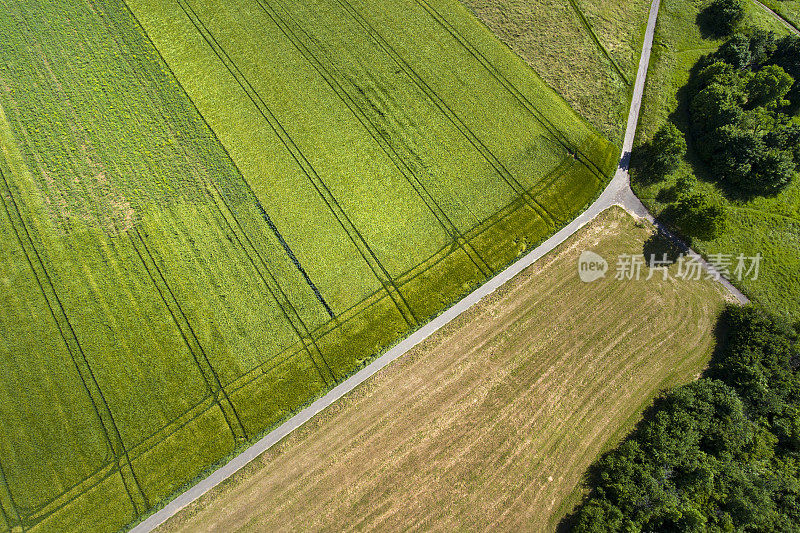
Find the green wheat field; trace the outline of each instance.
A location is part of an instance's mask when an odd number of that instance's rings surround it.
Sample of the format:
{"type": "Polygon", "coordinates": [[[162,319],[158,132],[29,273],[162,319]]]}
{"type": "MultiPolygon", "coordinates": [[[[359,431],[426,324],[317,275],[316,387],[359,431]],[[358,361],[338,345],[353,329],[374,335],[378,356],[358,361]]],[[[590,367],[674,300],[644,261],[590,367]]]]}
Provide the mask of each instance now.
{"type": "Polygon", "coordinates": [[[616,150],[456,0],[80,0],[68,1],[0,0],[0,285],[0,531],[118,530],[148,514],[187,484],[321,394],[560,228],[599,193],[614,167],[616,150]]]}

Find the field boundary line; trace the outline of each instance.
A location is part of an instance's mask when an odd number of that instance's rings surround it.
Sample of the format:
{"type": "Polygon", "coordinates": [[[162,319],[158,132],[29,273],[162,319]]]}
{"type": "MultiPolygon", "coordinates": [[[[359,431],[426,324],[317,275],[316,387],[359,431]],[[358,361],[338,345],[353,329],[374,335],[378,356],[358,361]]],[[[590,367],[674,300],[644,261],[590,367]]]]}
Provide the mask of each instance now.
{"type": "Polygon", "coordinates": [[[518,89],[467,39],[463,36],[434,8],[425,0],[415,0],[425,11],[469,52],[512,96],[536,118],[539,122],[568,152],[574,156],[591,171],[601,178],[609,178],[602,169],[569,140],[544,114],[540,112],[526,96],[518,89]]]}
{"type": "Polygon", "coordinates": [[[348,0],[336,0],[348,14],[386,54],[393,62],[399,66],[418,88],[456,128],[492,167],[515,193],[523,196],[536,213],[555,227],[558,223],[563,222],[555,217],[527,191],[525,187],[513,176],[494,154],[436,92],[418,74],[413,68],[363,16],[348,0]]]}
{"type": "Polygon", "coordinates": [[[764,4],[757,0],[752,0],[755,4],[770,14],[785,26],[791,32],[796,35],[800,36],[800,28],[792,22],[787,19],[780,14],[764,4]]]}
{"type": "Polygon", "coordinates": [[[0,461],[0,513],[12,531],[17,527],[23,527],[21,518],[6,478],[2,463],[0,461]]]}
{"type": "Polygon", "coordinates": [[[462,249],[486,278],[490,277],[492,271],[488,264],[463,236],[419,178],[393,146],[388,135],[382,133],[375,123],[342,85],[340,80],[348,78],[342,75],[331,59],[309,33],[283,8],[284,12],[293,25],[306,36],[307,40],[316,45],[331,67],[330,71],[310,48],[303,43],[285,21],[270,4],[267,0],[255,0],[258,4],[301,54],[310,63],[359,121],[411,186],[451,239],[462,249]]]}
{"type": "MultiPolygon", "coordinates": [[[[445,311],[413,332],[394,346],[280,425],[242,452],[132,528],[133,533],[148,533],[160,525],[213,488],[232,476],[279,441],[389,364],[409,351],[444,326],[465,312],[558,246],[602,212],[614,205],[619,205],[636,217],[653,219],[630,190],[627,170],[630,150],[638,121],[638,117],[660,0],[652,0],[627,125],[625,141],[616,174],[604,191],[589,207],[549,238],[445,311]]],[[[723,277],[719,277],[720,282],[742,302],[747,302],[746,298],[723,277]]],[[[706,269],[712,273],[718,273],[712,266],[704,262],[706,269]]]]}
{"type": "Polygon", "coordinates": [[[503,285],[561,243],[576,231],[592,220],[600,212],[590,212],[586,210],[571,223],[507,268],[496,275],[456,304],[405,338],[382,355],[300,411],[240,454],[170,502],[166,506],[131,529],[132,532],[142,533],[150,532],[186,506],[199,498],[208,491],[233,475],[265,451],[387,365],[401,356],[503,285]]]}
{"type": "Polygon", "coordinates": [[[569,0],[570,3],[584,28],[589,34],[596,45],[610,63],[616,72],[629,87],[630,85],[630,81],[621,69],[620,67],[600,41],[593,29],[591,25],[578,5],[576,0],[569,0]]]}
{"type": "Polygon", "coordinates": [[[195,27],[223,64],[239,84],[295,160],[333,214],[385,290],[390,294],[402,318],[412,327],[418,323],[418,319],[403,295],[396,286],[388,272],[319,175],[271,110],[202,22],[186,0],[176,0],[195,27]]]}
{"type": "Polygon", "coordinates": [[[45,300],[55,323],[70,355],[89,398],[93,406],[110,451],[114,455],[117,469],[136,513],[145,512],[150,506],[132,466],[131,460],[109,406],[74,330],[42,259],[30,235],[6,177],[0,168],[0,183],[3,187],[2,203],[12,228],[45,300]],[[16,223],[6,200],[6,194],[13,205],[14,211],[19,219],[16,223]],[[25,235],[24,239],[16,225],[20,224],[25,235]],[[35,267],[32,255],[35,255],[39,270],[35,267]],[[51,297],[53,298],[59,311],[55,310],[51,297]]]}
{"type": "Polygon", "coordinates": [[[134,249],[175,324],[196,365],[214,402],[219,408],[230,430],[235,441],[246,440],[248,436],[235,407],[230,400],[213,365],[198,338],[190,322],[149,249],[138,228],[134,227],[127,233],[134,249]],[[140,241],[145,253],[143,254],[135,242],[136,238],[140,241]],[[153,270],[158,274],[159,283],[154,275],[153,270]],[[145,255],[149,258],[152,268],[146,260],[145,255]],[[171,309],[174,304],[175,310],[171,309]]]}

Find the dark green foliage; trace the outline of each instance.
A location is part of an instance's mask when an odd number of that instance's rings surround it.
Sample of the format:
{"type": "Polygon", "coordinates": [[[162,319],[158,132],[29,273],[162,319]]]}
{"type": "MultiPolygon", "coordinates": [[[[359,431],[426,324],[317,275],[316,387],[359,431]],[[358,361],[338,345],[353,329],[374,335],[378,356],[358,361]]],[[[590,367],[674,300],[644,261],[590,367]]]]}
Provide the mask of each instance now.
{"type": "Polygon", "coordinates": [[[751,57],[751,64],[760,65],[768,62],[776,51],[778,44],[777,38],[774,32],[756,28],[748,29],[749,42],[749,46],[751,57]]]}
{"type": "Polygon", "coordinates": [[[691,132],[696,143],[698,154],[706,161],[712,174],[730,192],[745,196],[776,194],[789,184],[796,169],[797,155],[798,126],[787,113],[788,98],[796,85],[787,68],[797,70],[793,39],[777,41],[772,33],[752,30],[749,34],[739,33],[734,35],[713,54],[701,60],[702,65],[688,85],[690,97],[691,132]]]}
{"type": "Polygon", "coordinates": [[[721,235],[725,228],[725,212],[722,205],[709,199],[707,195],[700,193],[692,193],[679,197],[674,209],[674,224],[686,236],[699,238],[703,240],[711,240],[721,235]]]}
{"type": "MultiPolygon", "coordinates": [[[[795,79],[800,79],[800,37],[792,35],[780,39],[776,44],[776,48],[770,59],[771,62],[781,67],[791,76],[795,79]]],[[[786,96],[790,103],[790,109],[796,114],[800,107],[800,83],[795,83],[786,96]]]]}
{"type": "Polygon", "coordinates": [[[792,327],[751,307],[730,307],[722,317],[722,325],[728,333],[727,342],[722,345],[712,363],[710,375],[725,380],[739,391],[750,415],[757,418],[776,416],[789,406],[797,406],[800,401],[800,382],[797,375],[797,370],[800,363],[796,334],[792,327]]]}
{"type": "Polygon", "coordinates": [[[743,113],[742,105],[746,102],[746,95],[738,86],[719,83],[715,81],[698,92],[692,100],[691,108],[693,123],[697,132],[701,134],[711,132],[718,128],[738,121],[743,113]]]}
{"type": "Polygon", "coordinates": [[[738,69],[744,68],[750,65],[753,58],[750,49],[750,39],[742,33],[737,33],[725,42],[717,51],[715,55],[722,61],[738,69]]]}
{"type": "Polygon", "coordinates": [[[713,200],[706,194],[697,190],[697,179],[692,174],[680,176],[669,192],[671,205],[664,210],[663,217],[685,237],[706,240],[711,240],[716,238],[724,232],[726,227],[726,211],[721,203],[713,200]]]}
{"type": "Polygon", "coordinates": [[[733,35],[715,52],[714,57],[718,60],[740,69],[762,64],[768,61],[775,52],[777,47],[776,35],[772,32],[759,29],[749,29],[747,33],[738,32],[733,35]]]}
{"type": "Polygon", "coordinates": [[[713,37],[720,37],[731,34],[743,19],[745,14],[745,7],[742,0],[713,0],[705,10],[700,15],[698,22],[705,33],[713,37]]]}
{"type": "Polygon", "coordinates": [[[794,83],[794,79],[779,66],[775,65],[766,65],[747,80],[745,87],[747,94],[749,107],[762,107],[771,108],[786,104],[783,99],[786,95],[794,83]]]}
{"type": "Polygon", "coordinates": [[[800,495],[800,408],[800,377],[797,372],[800,361],[796,329],[752,307],[729,306],[720,320],[720,330],[726,332],[712,363],[709,376],[669,392],[656,402],[636,431],[615,450],[604,456],[596,466],[592,482],[595,489],[574,518],[574,530],[581,532],[618,531],[794,531],[800,522],[798,499],[800,495]]]}
{"type": "Polygon", "coordinates": [[[632,166],[637,177],[647,180],[661,179],[675,171],[686,153],[686,141],[681,131],[673,123],[667,123],[658,130],[650,142],[638,148],[632,159],[632,166]]]}

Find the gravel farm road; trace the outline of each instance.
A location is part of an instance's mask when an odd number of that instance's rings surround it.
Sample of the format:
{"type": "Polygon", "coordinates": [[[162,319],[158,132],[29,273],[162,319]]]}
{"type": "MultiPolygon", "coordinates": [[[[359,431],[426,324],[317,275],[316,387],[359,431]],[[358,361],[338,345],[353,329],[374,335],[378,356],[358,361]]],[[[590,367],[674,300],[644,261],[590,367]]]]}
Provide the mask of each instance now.
{"type": "MultiPolygon", "coordinates": [[[[635,82],[620,162],[615,174],[610,183],[593,204],[561,230],[443,313],[414,332],[370,364],[341,383],[215,471],[178,496],[162,508],[131,529],[135,533],[149,533],[185,507],[228,478],[279,441],[387,365],[411,349],[548,253],[606,209],[617,204],[636,217],[647,219],[672,238],[687,252],[696,255],[656,221],[633,193],[629,184],[628,163],[635,135],[648,67],[660,0],[652,0],[639,66],[635,82]]],[[[741,303],[746,303],[748,299],[725,279],[718,278],[741,303]]],[[[714,268],[697,256],[709,272],[716,274],[714,268]]]]}

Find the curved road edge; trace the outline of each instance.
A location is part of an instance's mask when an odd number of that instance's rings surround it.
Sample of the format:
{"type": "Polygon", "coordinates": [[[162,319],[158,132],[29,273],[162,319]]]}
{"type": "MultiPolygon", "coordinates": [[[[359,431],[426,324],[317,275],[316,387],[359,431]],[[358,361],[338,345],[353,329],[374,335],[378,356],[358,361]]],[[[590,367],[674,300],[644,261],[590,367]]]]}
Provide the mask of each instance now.
{"type": "Polygon", "coordinates": [[[800,30],[781,15],[770,8],[764,4],[757,0],[752,0],[755,4],[767,12],[771,15],[781,23],[792,33],[796,35],[800,36],[800,30]]]}
{"type": "MultiPolygon", "coordinates": [[[[165,506],[132,528],[133,533],[148,533],[227,479],[282,439],[396,359],[403,355],[547,254],[606,209],[617,204],[636,217],[646,219],[703,263],[710,274],[718,275],[714,268],[664,228],[648,211],[631,190],[629,185],[628,164],[635,134],[648,67],[660,0],[652,0],[646,31],[631,103],[620,162],[616,172],[608,186],[593,204],[564,227],[544,242],[451,307],[443,313],[411,334],[378,358],[299,412],[218,469],[171,501],[165,506]]],[[[725,279],[719,276],[720,281],[741,303],[747,303],[747,298],[725,279]]]]}

